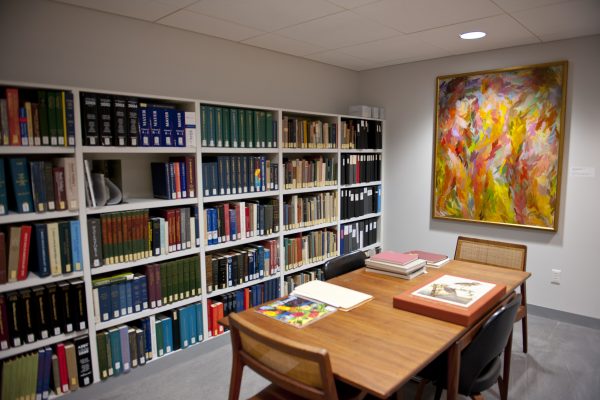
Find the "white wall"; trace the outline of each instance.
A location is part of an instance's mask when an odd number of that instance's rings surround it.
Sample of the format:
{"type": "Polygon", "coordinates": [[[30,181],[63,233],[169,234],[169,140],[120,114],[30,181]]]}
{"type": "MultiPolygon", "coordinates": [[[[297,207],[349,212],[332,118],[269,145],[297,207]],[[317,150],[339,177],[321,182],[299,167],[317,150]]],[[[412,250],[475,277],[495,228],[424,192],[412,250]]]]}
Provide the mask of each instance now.
{"type": "Polygon", "coordinates": [[[421,248],[453,255],[457,234],[524,243],[528,246],[527,269],[533,273],[527,284],[528,303],[600,319],[600,205],[598,201],[600,194],[600,35],[577,39],[445,58],[384,68],[363,72],[359,74],[361,104],[384,105],[386,114],[386,133],[384,145],[384,204],[385,220],[395,223],[384,223],[384,245],[390,249],[404,249],[421,248]],[[566,125],[563,159],[562,189],[558,233],[489,225],[432,220],[430,216],[436,77],[442,75],[555,61],[569,60],[566,125]],[[571,177],[567,172],[574,166],[595,167],[596,178],[571,177]],[[561,285],[550,284],[551,268],[561,268],[561,285]]]}
{"type": "Polygon", "coordinates": [[[0,5],[0,47],[3,51],[0,66],[0,80],[13,80],[153,94],[334,113],[345,113],[349,104],[355,103],[358,92],[358,73],[337,67],[177,29],[45,0],[1,0],[0,5]]]}

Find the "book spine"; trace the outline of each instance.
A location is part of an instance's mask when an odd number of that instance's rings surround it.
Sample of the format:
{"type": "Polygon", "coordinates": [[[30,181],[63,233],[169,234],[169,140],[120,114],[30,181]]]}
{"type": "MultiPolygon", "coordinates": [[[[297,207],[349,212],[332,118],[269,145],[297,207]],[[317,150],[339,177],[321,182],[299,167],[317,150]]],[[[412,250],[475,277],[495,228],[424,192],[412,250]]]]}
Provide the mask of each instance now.
{"type": "Polygon", "coordinates": [[[67,139],[66,146],[75,146],[75,121],[74,119],[75,113],[73,95],[73,93],[69,91],[64,92],[65,100],[65,119],[67,139]]]}
{"type": "Polygon", "coordinates": [[[98,110],[99,132],[99,139],[102,146],[113,146],[113,119],[112,108],[113,100],[111,96],[102,94],[98,96],[98,103],[99,105],[98,110]]]}
{"type": "Polygon", "coordinates": [[[14,88],[6,88],[7,113],[8,117],[9,140],[10,145],[21,145],[21,136],[19,122],[19,96],[18,89],[14,88]]]}
{"type": "Polygon", "coordinates": [[[139,113],[139,106],[137,98],[128,98],[127,101],[126,127],[127,133],[127,146],[138,146],[139,142],[138,142],[140,133],[139,130],[139,123],[138,119],[139,113]]]}
{"type": "Polygon", "coordinates": [[[127,110],[127,104],[126,99],[121,97],[115,96],[112,103],[112,119],[113,125],[112,129],[113,135],[113,141],[114,145],[119,146],[128,146],[128,134],[127,127],[128,129],[127,110]]]}

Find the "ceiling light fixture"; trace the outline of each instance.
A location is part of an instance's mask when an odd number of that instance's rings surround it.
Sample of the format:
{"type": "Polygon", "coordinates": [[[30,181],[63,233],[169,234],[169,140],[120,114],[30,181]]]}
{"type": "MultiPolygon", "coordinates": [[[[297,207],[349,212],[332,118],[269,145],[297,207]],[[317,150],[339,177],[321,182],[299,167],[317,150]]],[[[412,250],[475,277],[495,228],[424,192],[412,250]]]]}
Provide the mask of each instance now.
{"type": "Polygon", "coordinates": [[[462,39],[469,40],[478,39],[482,38],[486,36],[486,32],[474,31],[472,32],[466,32],[459,35],[460,38],[462,39]]]}

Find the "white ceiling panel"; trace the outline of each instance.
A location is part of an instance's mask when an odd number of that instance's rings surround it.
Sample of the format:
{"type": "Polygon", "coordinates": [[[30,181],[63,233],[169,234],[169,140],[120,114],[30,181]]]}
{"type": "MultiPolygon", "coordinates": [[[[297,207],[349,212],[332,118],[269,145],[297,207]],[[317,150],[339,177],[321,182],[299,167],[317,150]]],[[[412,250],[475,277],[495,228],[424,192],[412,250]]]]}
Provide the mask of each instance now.
{"type": "Polygon", "coordinates": [[[241,41],[264,33],[264,32],[236,24],[210,17],[186,10],[182,10],[168,16],[158,21],[158,23],[174,27],[199,33],[218,37],[234,41],[241,41]]]}
{"type": "Polygon", "coordinates": [[[279,34],[290,38],[303,41],[331,49],[367,42],[397,35],[398,32],[369,20],[350,11],[340,13],[318,19],[278,31],[279,34]]]}
{"type": "Polygon", "coordinates": [[[422,0],[418,1],[412,0],[384,0],[354,9],[353,11],[405,33],[410,33],[444,26],[466,21],[502,14],[502,10],[488,0],[422,0]]]}
{"type": "Polygon", "coordinates": [[[357,58],[334,50],[308,55],[306,58],[325,63],[339,66],[345,68],[358,71],[373,68],[378,66],[378,65],[369,61],[357,58]]]}
{"type": "Polygon", "coordinates": [[[544,41],[549,41],[587,35],[591,35],[600,33],[600,0],[589,0],[587,1],[574,1],[552,5],[546,7],[526,10],[513,13],[514,17],[544,41]]]}
{"type": "Polygon", "coordinates": [[[101,0],[58,0],[59,2],[66,3],[83,7],[130,17],[150,21],[154,21],[191,4],[197,0],[101,0]]]}
{"type": "Polygon", "coordinates": [[[401,59],[418,58],[426,59],[446,56],[451,54],[448,51],[412,37],[403,35],[393,37],[339,49],[343,53],[378,63],[401,59]]]}
{"type": "Polygon", "coordinates": [[[297,56],[302,56],[326,50],[324,48],[278,35],[274,33],[268,33],[243,41],[242,43],[264,48],[297,56]]]}
{"type": "Polygon", "coordinates": [[[539,42],[539,40],[511,17],[504,15],[492,17],[463,23],[416,33],[410,36],[424,41],[438,47],[445,49],[454,54],[458,54],[495,49],[505,47],[529,44],[539,42]],[[464,40],[459,38],[459,34],[469,31],[483,31],[487,33],[487,36],[478,40],[464,40]]]}
{"type": "Polygon", "coordinates": [[[206,15],[269,32],[331,14],[343,11],[343,9],[325,0],[251,0],[202,0],[192,5],[187,9],[206,15]]]}
{"type": "Polygon", "coordinates": [[[493,2],[506,12],[511,12],[523,10],[545,6],[568,1],[572,0],[492,0],[493,2]]]}
{"type": "Polygon", "coordinates": [[[368,4],[376,2],[381,0],[329,0],[330,2],[335,4],[346,9],[351,9],[368,4]]]}

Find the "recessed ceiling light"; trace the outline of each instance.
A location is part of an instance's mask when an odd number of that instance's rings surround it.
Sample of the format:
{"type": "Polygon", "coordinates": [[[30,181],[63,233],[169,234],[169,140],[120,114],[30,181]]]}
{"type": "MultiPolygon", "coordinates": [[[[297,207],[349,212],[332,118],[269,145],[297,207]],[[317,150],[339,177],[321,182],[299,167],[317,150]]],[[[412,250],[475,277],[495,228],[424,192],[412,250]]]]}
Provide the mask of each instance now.
{"type": "Polygon", "coordinates": [[[474,31],[472,32],[466,32],[459,35],[460,38],[462,39],[469,40],[478,39],[482,38],[486,36],[486,32],[474,31]]]}

